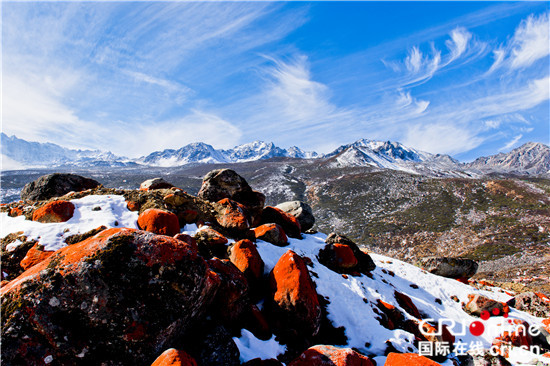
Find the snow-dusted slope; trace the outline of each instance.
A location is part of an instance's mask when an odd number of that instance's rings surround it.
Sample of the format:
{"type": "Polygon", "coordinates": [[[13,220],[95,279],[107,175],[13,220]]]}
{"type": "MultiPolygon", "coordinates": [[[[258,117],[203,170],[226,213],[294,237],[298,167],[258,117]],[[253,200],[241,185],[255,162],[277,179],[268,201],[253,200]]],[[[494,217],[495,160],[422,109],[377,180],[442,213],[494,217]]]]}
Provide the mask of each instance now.
{"type": "MultiPolygon", "coordinates": [[[[526,313],[512,309],[508,317],[494,316],[486,320],[472,317],[462,310],[461,302],[468,302],[468,294],[480,294],[499,301],[508,301],[512,297],[501,289],[479,290],[454,280],[434,275],[412,265],[382,255],[370,254],[377,266],[371,275],[343,276],[322,265],[317,258],[320,249],[324,248],[326,236],[320,233],[303,236],[302,240],[290,239],[287,247],[279,247],[260,240],[256,244],[265,265],[265,274],[269,273],[283,254],[289,250],[310,259],[309,270],[318,293],[328,300],[328,317],[335,327],[344,327],[348,345],[373,358],[379,366],[384,364],[388,341],[397,351],[419,353],[412,333],[398,329],[391,330],[380,325],[376,308],[377,299],[399,308],[408,319],[417,320],[398,304],[395,296],[396,292],[407,295],[417,307],[425,320],[432,319],[436,321],[443,319],[456,338],[455,344],[464,346],[456,352],[464,352],[479,348],[490,349],[494,338],[504,331],[514,331],[515,326],[510,320],[517,319],[539,327],[542,320],[526,313]],[[480,335],[473,335],[469,328],[473,322],[480,322],[486,330],[480,335]]],[[[38,238],[47,251],[65,246],[62,236],[85,231],[100,225],[136,227],[137,214],[127,210],[122,196],[89,196],[72,201],[76,207],[75,215],[68,222],[47,224],[30,222],[21,217],[11,218],[4,213],[0,214],[2,224],[1,237],[13,231],[23,231],[29,238],[38,238]]],[[[284,352],[285,348],[274,340],[262,341],[254,337],[250,332],[243,330],[241,336],[234,339],[240,351],[242,362],[257,357],[268,358],[284,352]]],[[[510,350],[508,360],[517,365],[535,360],[541,365],[550,364],[550,359],[536,355],[536,349],[531,352],[515,347],[510,350]]],[[[194,224],[184,227],[181,231],[192,235],[198,230],[194,224]]],[[[453,365],[449,358],[443,365],[453,365]]]]}
{"type": "Polygon", "coordinates": [[[210,145],[203,143],[191,143],[177,150],[169,149],[152,153],[139,159],[138,162],[147,165],[154,166],[167,167],[180,166],[195,163],[202,164],[221,163],[225,163],[229,162],[225,155],[221,152],[215,149],[210,145]]]}
{"type": "Polygon", "coordinates": [[[506,172],[517,173],[542,174],[550,174],[550,147],[541,143],[535,143],[529,142],[507,153],[502,153],[486,157],[481,157],[468,164],[468,168],[478,169],[484,171],[506,172]]]}
{"type": "Polygon", "coordinates": [[[345,167],[362,166],[371,166],[376,168],[397,170],[415,174],[438,174],[459,176],[466,175],[462,172],[463,168],[459,162],[447,155],[433,154],[417,150],[403,145],[397,142],[385,141],[374,141],[365,139],[361,139],[354,143],[342,146],[325,156],[325,158],[329,158],[333,166],[345,167]]]}

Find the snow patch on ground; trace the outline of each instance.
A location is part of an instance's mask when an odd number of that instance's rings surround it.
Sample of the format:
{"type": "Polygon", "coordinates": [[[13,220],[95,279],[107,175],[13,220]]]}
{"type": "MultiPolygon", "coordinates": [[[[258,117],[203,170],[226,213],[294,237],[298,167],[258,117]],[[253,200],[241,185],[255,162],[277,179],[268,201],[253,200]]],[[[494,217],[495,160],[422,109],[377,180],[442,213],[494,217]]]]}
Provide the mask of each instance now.
{"type": "Polygon", "coordinates": [[[241,337],[232,337],[239,350],[240,354],[240,361],[243,363],[256,358],[261,358],[262,360],[269,359],[276,359],[278,355],[283,354],[286,350],[286,346],[280,344],[275,340],[275,336],[265,342],[257,338],[249,331],[245,329],[241,329],[241,337]]]}
{"type": "Polygon", "coordinates": [[[43,245],[46,251],[54,251],[66,246],[65,239],[70,236],[76,234],[81,234],[103,225],[109,228],[119,227],[138,228],[137,223],[138,213],[127,210],[126,202],[123,196],[115,195],[91,195],[70,201],[75,205],[75,210],[72,218],[66,222],[60,223],[43,223],[27,220],[24,216],[10,217],[5,213],[0,213],[0,237],[4,237],[9,234],[22,231],[23,235],[27,236],[27,240],[38,240],[38,244],[43,245]]]}

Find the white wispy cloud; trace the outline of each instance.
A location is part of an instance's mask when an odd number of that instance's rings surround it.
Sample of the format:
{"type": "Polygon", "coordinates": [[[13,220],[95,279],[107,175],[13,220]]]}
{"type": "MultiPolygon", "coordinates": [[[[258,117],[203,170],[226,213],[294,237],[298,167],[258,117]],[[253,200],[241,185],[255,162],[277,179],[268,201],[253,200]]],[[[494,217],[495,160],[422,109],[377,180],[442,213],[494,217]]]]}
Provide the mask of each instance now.
{"type": "Polygon", "coordinates": [[[453,30],[450,34],[451,39],[444,42],[450,51],[450,55],[449,59],[446,64],[448,64],[457,59],[464,54],[472,37],[472,34],[462,27],[458,27],[453,30]]]}
{"type": "Polygon", "coordinates": [[[520,141],[523,136],[522,134],[516,136],[511,140],[504,146],[499,149],[499,151],[504,151],[508,150],[512,148],[520,141]]]}
{"type": "Polygon", "coordinates": [[[404,78],[400,83],[401,86],[412,86],[424,83],[430,80],[436,73],[459,60],[463,63],[471,61],[484,55],[486,48],[486,43],[474,39],[473,35],[466,29],[462,27],[456,27],[448,35],[449,38],[445,40],[445,44],[448,50],[445,54],[435,46],[433,42],[430,43],[430,52],[425,54],[420,50],[419,46],[416,45],[409,49],[406,57],[401,64],[400,68],[400,62],[381,60],[387,67],[396,72],[406,71],[404,78]]]}
{"type": "MultiPolygon", "coordinates": [[[[126,126],[134,131],[125,139],[114,138],[110,143],[119,144],[118,150],[125,151],[127,155],[134,156],[155,151],[172,148],[177,149],[187,144],[195,142],[202,142],[213,145],[217,148],[231,148],[238,144],[242,135],[241,129],[232,123],[221,118],[218,115],[198,110],[192,110],[190,114],[179,118],[165,121],[156,121],[150,124],[144,124],[137,127],[126,126]],[[143,146],[148,147],[144,152],[143,146]]],[[[123,134],[127,129],[123,126],[119,126],[120,133],[123,134]]]]}
{"type": "Polygon", "coordinates": [[[250,50],[278,40],[304,23],[304,10],[299,6],[292,12],[281,13],[282,4],[266,3],[230,3],[226,4],[177,2],[124,4],[120,3],[64,3],[54,2],[35,5],[12,3],[3,5],[3,131],[29,140],[48,141],[71,147],[110,149],[119,154],[130,156],[148,153],[154,149],[180,147],[187,142],[202,141],[222,147],[235,146],[241,135],[240,127],[224,119],[212,104],[219,101],[205,99],[209,91],[204,89],[204,83],[219,84],[230,75],[250,69],[263,60],[250,50]]]}
{"type": "Polygon", "coordinates": [[[549,13],[544,13],[537,16],[532,14],[521,22],[521,24],[517,27],[513,36],[506,44],[493,51],[494,55],[494,62],[489,70],[489,74],[502,67],[512,70],[522,69],[530,66],[537,61],[544,58],[548,58],[550,51],[549,13]]]}
{"type": "Polygon", "coordinates": [[[537,17],[531,16],[521,24],[514,34],[511,53],[511,67],[514,68],[526,67],[531,65],[536,61],[550,54],[549,23],[549,14],[547,13],[537,17]]]}
{"type": "Polygon", "coordinates": [[[476,148],[483,142],[483,138],[476,136],[476,133],[469,128],[447,123],[436,123],[432,124],[417,124],[407,127],[403,142],[406,145],[413,146],[421,150],[434,153],[440,153],[453,154],[470,150],[476,148]]]}

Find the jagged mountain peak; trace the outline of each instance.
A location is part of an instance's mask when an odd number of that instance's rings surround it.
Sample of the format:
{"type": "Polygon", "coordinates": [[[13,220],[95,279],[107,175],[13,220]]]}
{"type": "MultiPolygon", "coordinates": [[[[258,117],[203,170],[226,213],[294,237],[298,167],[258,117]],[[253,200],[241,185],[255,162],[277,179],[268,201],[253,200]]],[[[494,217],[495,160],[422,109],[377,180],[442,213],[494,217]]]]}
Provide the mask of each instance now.
{"type": "Polygon", "coordinates": [[[486,157],[480,157],[471,163],[467,164],[469,168],[478,169],[483,171],[536,174],[550,174],[550,147],[542,143],[529,142],[507,153],[501,153],[486,157]]]}

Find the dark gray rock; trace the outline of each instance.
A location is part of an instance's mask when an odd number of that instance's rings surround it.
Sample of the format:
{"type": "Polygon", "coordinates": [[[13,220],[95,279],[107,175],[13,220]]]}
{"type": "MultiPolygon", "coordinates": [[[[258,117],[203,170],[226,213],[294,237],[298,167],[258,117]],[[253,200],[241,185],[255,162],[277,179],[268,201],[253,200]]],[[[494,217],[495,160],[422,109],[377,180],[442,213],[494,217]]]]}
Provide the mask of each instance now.
{"type": "Polygon", "coordinates": [[[477,271],[478,267],[478,263],[473,260],[465,258],[441,257],[428,257],[420,260],[417,265],[429,272],[443,277],[456,279],[461,278],[471,278],[477,271]]]}
{"type": "Polygon", "coordinates": [[[236,366],[241,364],[239,359],[240,353],[229,332],[222,326],[217,326],[205,337],[199,346],[200,352],[197,359],[199,365],[208,366],[216,366],[221,365],[236,366]]]}
{"type": "Polygon", "coordinates": [[[46,200],[55,197],[60,197],[72,191],[77,192],[95,188],[101,185],[100,183],[92,179],[73,174],[57,173],[40,176],[38,179],[25,185],[21,193],[21,199],[26,200],[46,200]]]}
{"type": "Polygon", "coordinates": [[[197,196],[202,199],[213,202],[226,198],[240,203],[248,207],[255,207],[259,206],[263,207],[265,200],[265,196],[258,192],[253,191],[245,179],[234,171],[229,169],[217,169],[209,172],[203,179],[202,186],[197,196]]]}
{"type": "Polygon", "coordinates": [[[302,232],[304,232],[312,228],[315,223],[315,218],[313,214],[312,208],[306,203],[301,201],[290,201],[284,202],[275,207],[297,218],[300,223],[302,232]]]}

